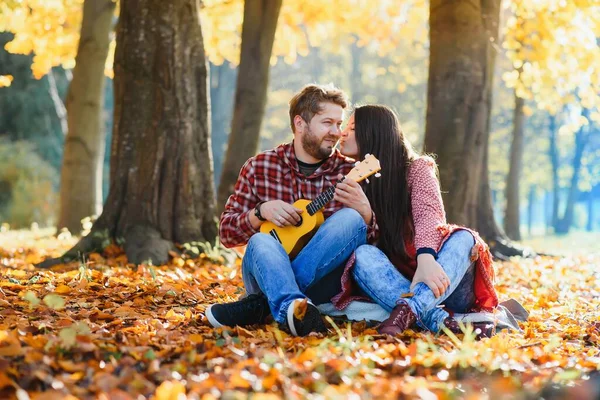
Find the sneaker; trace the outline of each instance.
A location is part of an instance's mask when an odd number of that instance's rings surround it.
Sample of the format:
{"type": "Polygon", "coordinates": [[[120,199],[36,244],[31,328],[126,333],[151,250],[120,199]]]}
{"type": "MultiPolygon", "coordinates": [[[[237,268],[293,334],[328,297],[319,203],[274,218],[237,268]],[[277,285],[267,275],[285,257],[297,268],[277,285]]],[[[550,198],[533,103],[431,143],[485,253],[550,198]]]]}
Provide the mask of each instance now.
{"type": "MultiPolygon", "coordinates": [[[[472,325],[477,340],[484,338],[491,338],[494,334],[495,326],[492,322],[479,321],[477,322],[469,322],[463,325],[472,325]]],[[[460,334],[464,333],[461,328],[459,324],[455,319],[451,317],[447,317],[444,321],[445,327],[449,329],[452,333],[456,334],[460,334]]]]}
{"type": "Polygon", "coordinates": [[[261,294],[252,294],[242,299],[231,303],[219,304],[214,304],[207,307],[205,314],[211,326],[216,328],[220,328],[226,326],[232,327],[237,325],[243,326],[259,324],[263,324],[270,314],[270,310],[268,302],[265,296],[261,294]]]}
{"type": "Polygon", "coordinates": [[[292,302],[287,312],[287,324],[290,331],[294,336],[305,336],[313,332],[322,333],[326,333],[327,329],[320,312],[316,306],[304,299],[305,300],[296,300],[292,302]],[[303,315],[300,318],[296,315],[300,313],[294,312],[305,305],[306,309],[303,315]]]}
{"type": "Polygon", "coordinates": [[[381,334],[386,334],[394,336],[402,333],[413,326],[418,318],[406,302],[399,302],[390,314],[389,318],[382,322],[378,328],[378,332],[381,334]]]}

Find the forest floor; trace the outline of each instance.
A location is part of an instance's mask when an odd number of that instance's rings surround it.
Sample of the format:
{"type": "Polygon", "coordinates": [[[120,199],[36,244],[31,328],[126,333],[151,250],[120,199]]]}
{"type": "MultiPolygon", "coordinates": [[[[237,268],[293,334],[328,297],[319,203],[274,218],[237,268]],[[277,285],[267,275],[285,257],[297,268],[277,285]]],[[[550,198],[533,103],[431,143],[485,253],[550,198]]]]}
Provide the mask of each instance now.
{"type": "Polygon", "coordinates": [[[57,266],[51,270],[36,270],[32,264],[48,256],[58,256],[75,242],[71,237],[56,238],[46,231],[4,231],[0,235],[0,398],[37,399],[68,399],[79,398],[126,399],[152,398],[167,400],[185,398],[246,398],[250,392],[255,399],[296,398],[394,398],[403,397],[427,399],[482,398],[499,399],[562,398],[591,399],[600,397],[600,253],[592,254],[594,247],[569,251],[570,256],[520,259],[496,263],[498,291],[501,299],[515,298],[531,312],[528,322],[521,324],[522,332],[500,332],[494,337],[477,341],[470,332],[456,336],[411,331],[399,338],[382,337],[364,323],[334,323],[326,336],[291,337],[272,324],[251,329],[211,329],[202,314],[209,303],[235,300],[242,292],[239,258],[228,264],[217,249],[187,249],[190,256],[174,257],[168,266],[132,266],[118,247],[110,245],[103,254],[91,254],[86,261],[57,266]]]}

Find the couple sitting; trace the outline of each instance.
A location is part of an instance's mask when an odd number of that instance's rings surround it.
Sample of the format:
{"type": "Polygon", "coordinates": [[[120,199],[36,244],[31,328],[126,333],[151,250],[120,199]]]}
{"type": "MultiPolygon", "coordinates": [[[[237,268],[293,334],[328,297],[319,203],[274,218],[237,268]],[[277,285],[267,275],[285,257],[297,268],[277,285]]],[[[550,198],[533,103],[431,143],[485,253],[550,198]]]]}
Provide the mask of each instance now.
{"type": "Polygon", "coordinates": [[[233,303],[210,305],[205,312],[208,320],[213,327],[261,324],[270,316],[294,335],[304,336],[312,332],[326,332],[326,325],[313,299],[326,298],[342,311],[354,299],[367,297],[391,314],[379,326],[379,332],[394,335],[417,325],[436,333],[444,326],[458,333],[458,324],[449,313],[494,309],[499,303],[492,284],[493,272],[490,252],[478,235],[468,229],[447,224],[434,159],[416,154],[402,133],[397,116],[388,106],[366,105],[355,108],[343,132],[341,126],[348,99],[342,91],[329,86],[307,85],[290,100],[290,121],[295,140],[249,159],[242,168],[233,193],[228,200],[220,220],[220,239],[227,248],[248,243],[241,267],[247,296],[233,303]],[[301,251],[292,260],[274,236],[259,232],[262,222],[269,221],[279,227],[296,225],[307,211],[292,206],[297,199],[313,199],[337,182],[334,197],[323,209],[325,221],[301,251]],[[354,167],[354,160],[362,160],[366,154],[372,154],[380,161],[382,176],[362,186],[351,179],[340,180],[354,167]],[[341,152],[335,149],[340,141],[341,152]]]}

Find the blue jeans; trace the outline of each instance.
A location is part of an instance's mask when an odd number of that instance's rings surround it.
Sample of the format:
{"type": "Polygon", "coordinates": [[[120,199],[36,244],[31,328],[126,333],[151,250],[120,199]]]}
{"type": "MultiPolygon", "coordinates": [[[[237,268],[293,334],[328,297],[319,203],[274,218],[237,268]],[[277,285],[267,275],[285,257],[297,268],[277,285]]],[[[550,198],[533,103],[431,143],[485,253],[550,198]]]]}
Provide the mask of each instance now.
{"type": "Polygon", "coordinates": [[[411,282],[398,271],[383,252],[375,246],[367,245],[360,246],[356,251],[356,262],[353,272],[353,276],[361,289],[377,303],[389,312],[396,306],[399,301],[406,301],[417,316],[418,325],[437,334],[443,325],[444,319],[450,315],[438,305],[442,304],[449,309],[459,313],[468,312],[475,302],[474,285],[475,269],[474,264],[470,260],[471,249],[475,242],[472,234],[464,230],[459,230],[451,235],[438,254],[437,261],[442,267],[450,279],[450,285],[444,294],[437,299],[433,293],[427,285],[421,282],[416,285],[411,298],[402,298],[401,295],[409,293],[411,282]]]}
{"type": "Polygon", "coordinates": [[[292,262],[281,245],[270,235],[260,233],[254,234],[250,239],[242,263],[243,280],[247,294],[264,293],[267,298],[273,316],[276,321],[282,323],[286,322],[287,310],[292,302],[297,299],[305,299],[307,289],[338,267],[343,268],[347,259],[358,246],[366,243],[367,227],[362,217],[353,209],[345,208],[336,212],[326,220],[306,246],[300,252],[292,262]]]}

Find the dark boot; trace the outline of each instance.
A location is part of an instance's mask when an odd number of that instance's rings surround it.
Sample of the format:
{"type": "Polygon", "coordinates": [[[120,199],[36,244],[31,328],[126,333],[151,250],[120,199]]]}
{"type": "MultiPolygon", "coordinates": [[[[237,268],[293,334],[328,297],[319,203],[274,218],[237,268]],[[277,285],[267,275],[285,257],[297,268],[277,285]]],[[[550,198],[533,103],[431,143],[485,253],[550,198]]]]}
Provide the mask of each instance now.
{"type": "Polygon", "coordinates": [[[413,326],[417,320],[417,316],[406,302],[400,302],[392,311],[389,318],[381,323],[378,328],[378,332],[382,334],[386,334],[394,336],[402,333],[413,326]]]}

